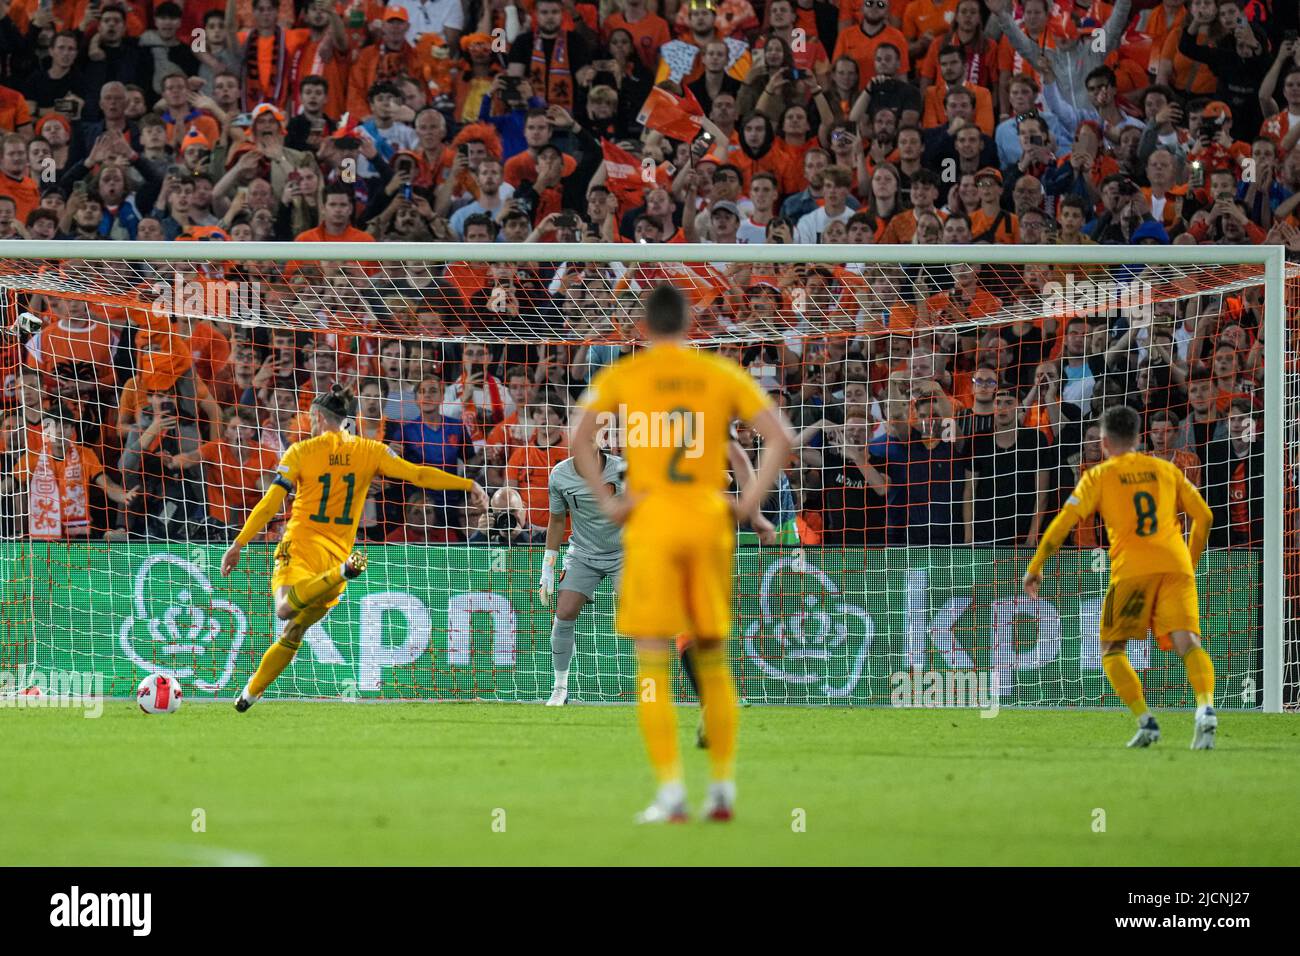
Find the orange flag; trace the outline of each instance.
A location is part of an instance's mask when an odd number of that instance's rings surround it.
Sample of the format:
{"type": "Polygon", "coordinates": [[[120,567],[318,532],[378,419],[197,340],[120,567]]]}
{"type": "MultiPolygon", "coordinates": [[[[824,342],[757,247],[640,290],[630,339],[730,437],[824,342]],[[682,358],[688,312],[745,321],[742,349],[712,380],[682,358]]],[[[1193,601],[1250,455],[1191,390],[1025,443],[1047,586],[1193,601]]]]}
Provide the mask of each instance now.
{"type": "Polygon", "coordinates": [[[653,167],[653,172],[631,153],[608,140],[601,140],[606,172],[606,184],[617,200],[621,209],[635,208],[643,204],[645,190],[655,186],[670,187],[675,170],[671,164],[666,163],[653,167]]]}
{"type": "Polygon", "coordinates": [[[655,130],[670,138],[689,142],[694,140],[702,129],[700,121],[705,113],[688,89],[681,99],[663,88],[653,87],[636,120],[647,128],[655,130]]]}

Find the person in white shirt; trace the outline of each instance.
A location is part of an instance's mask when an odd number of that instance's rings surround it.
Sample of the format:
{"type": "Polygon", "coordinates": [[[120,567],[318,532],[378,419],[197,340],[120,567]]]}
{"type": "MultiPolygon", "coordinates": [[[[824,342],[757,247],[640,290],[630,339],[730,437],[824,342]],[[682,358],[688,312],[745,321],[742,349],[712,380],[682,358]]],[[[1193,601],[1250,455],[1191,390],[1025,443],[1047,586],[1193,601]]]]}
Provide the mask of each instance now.
{"type": "Polygon", "coordinates": [[[775,205],[779,197],[779,189],[775,175],[769,172],[759,172],[752,177],[750,188],[750,199],[753,205],[753,212],[748,216],[743,218],[737,232],[737,242],[744,244],[761,244],[766,242],[767,226],[776,215],[775,205]]]}
{"type": "Polygon", "coordinates": [[[478,443],[482,435],[495,424],[515,411],[515,403],[510,392],[501,381],[491,374],[491,352],[485,344],[469,343],[462,348],[462,372],[458,379],[446,386],[440,411],[443,417],[459,419],[468,427],[478,443]]]}
{"type": "Polygon", "coordinates": [[[849,170],[836,166],[830,166],[821,175],[822,205],[800,218],[795,229],[795,242],[811,244],[819,243],[822,232],[830,221],[847,222],[854,212],[846,205],[852,179],[849,170]]]}
{"type": "Polygon", "coordinates": [[[390,0],[388,7],[399,7],[405,10],[409,16],[410,28],[408,36],[412,44],[417,43],[422,35],[429,33],[437,33],[443,36],[449,48],[459,53],[458,42],[464,28],[464,11],[462,0],[390,0]]]}

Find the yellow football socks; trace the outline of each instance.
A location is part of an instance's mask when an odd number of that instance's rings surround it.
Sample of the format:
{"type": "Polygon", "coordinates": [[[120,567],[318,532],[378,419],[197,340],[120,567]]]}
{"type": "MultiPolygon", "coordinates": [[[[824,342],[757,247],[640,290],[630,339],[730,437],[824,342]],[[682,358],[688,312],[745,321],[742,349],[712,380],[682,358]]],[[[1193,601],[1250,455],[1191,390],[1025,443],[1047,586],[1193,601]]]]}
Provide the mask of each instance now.
{"type": "Polygon", "coordinates": [[[737,703],[733,681],[728,665],[724,644],[720,641],[698,642],[694,652],[699,692],[704,711],[704,721],[713,781],[731,781],[734,776],[737,730],[737,703]]]}
{"type": "Polygon", "coordinates": [[[1211,658],[1200,645],[1192,647],[1183,657],[1188,680],[1194,692],[1197,707],[1213,706],[1215,676],[1211,658]]]}
{"type": "Polygon", "coordinates": [[[650,761],[660,784],[678,782],[683,778],[676,730],[676,721],[670,669],[672,654],[671,648],[649,648],[639,646],[637,650],[638,662],[638,718],[650,761]]]}
{"type": "Polygon", "coordinates": [[[292,661],[301,645],[307,628],[323,618],[328,612],[328,608],[319,605],[305,608],[291,622],[292,631],[286,627],[286,633],[270,646],[264,655],[257,670],[247,685],[247,693],[254,698],[260,697],[292,661]]]}
{"type": "Polygon", "coordinates": [[[1149,711],[1144,698],[1142,685],[1124,650],[1116,650],[1103,653],[1102,664],[1105,675],[1115,692],[1134,715],[1140,717],[1149,711]]]}
{"type": "Polygon", "coordinates": [[[340,567],[335,567],[307,580],[301,582],[291,587],[288,593],[289,600],[296,610],[302,611],[324,596],[335,589],[345,580],[340,567]]]}
{"type": "Polygon", "coordinates": [[[301,638],[288,643],[283,637],[271,645],[265,653],[256,672],[250,680],[247,687],[247,694],[253,698],[260,697],[272,683],[292,661],[301,645],[301,638]]]}

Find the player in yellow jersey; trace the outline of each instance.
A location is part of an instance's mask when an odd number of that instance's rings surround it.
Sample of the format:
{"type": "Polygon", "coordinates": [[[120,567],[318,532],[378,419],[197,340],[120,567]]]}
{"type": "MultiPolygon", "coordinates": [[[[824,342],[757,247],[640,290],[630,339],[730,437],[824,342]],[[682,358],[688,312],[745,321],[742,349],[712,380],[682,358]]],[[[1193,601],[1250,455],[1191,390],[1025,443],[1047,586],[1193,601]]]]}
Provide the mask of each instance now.
{"type": "Polygon", "coordinates": [[[611,521],[623,527],[624,564],[619,591],[617,630],[636,639],[638,662],[638,717],[659,786],[654,802],[638,818],[642,823],[685,820],[686,797],[677,738],[670,670],[676,635],[686,631],[695,641],[695,676],[704,713],[712,780],[703,812],[708,819],[729,820],[733,815],[737,705],[725,648],[731,626],[732,565],[736,521],[752,520],[789,457],[793,439],[789,423],[739,364],[685,345],[691,311],[681,291],[662,284],[647,295],[642,327],[651,345],[598,374],[581,400],[572,444],[576,468],[611,521]],[[726,494],[731,421],[746,419],[765,440],[767,452],[755,477],[734,500],[726,494]],[[621,429],[627,465],[626,493],[616,498],[602,480],[593,439],[600,428],[611,423],[621,429]]]}
{"type": "Polygon", "coordinates": [[[356,399],[337,384],[314,400],[310,411],[311,437],[295,443],[284,453],[273,482],[222,559],[221,573],[226,577],[237,567],[242,549],[277,515],[288,493],[296,493],[285,533],[275,552],[271,584],[277,618],[289,622],[261,660],[260,665],[236,700],[236,710],[243,712],[253,705],[294,658],[308,628],[321,619],[339,602],[348,580],[357,577],[366,567],[365,555],[352,551],[367,489],[375,475],[404,480],[426,489],[467,490],[486,511],[488,501],[484,490],[474,482],[428,466],[417,466],[401,458],[384,443],[353,435],[343,430],[343,422],[356,416],[356,399]]]}
{"type": "Polygon", "coordinates": [[[1176,464],[1135,451],[1141,425],[1139,414],[1128,406],[1113,406],[1101,415],[1101,446],[1105,461],[1087,471],[1062,510],[1049,526],[1023,578],[1024,591],[1036,598],[1045,562],[1062,545],[1077,522],[1099,512],[1109,535],[1110,575],[1103,606],[1100,639],[1104,672],[1116,693],[1138,719],[1138,731],[1127,746],[1144,748],[1160,740],[1160,730],[1145,702],[1141,682],[1128,659],[1125,646],[1128,640],[1143,640],[1151,630],[1163,651],[1173,649],[1183,660],[1196,703],[1193,749],[1213,749],[1218,722],[1213,705],[1214,673],[1210,657],[1201,646],[1197,588],[1193,571],[1207,543],[1213,512],[1176,464]],[[1180,511],[1191,519],[1190,542],[1183,541],[1180,511]]]}

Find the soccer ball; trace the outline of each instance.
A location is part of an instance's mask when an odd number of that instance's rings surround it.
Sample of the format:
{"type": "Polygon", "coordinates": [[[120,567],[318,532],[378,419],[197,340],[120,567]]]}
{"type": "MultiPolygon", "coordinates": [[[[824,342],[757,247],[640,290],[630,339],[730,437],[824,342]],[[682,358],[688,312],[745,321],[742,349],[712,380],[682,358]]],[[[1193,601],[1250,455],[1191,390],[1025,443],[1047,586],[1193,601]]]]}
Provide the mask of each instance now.
{"type": "Polygon", "coordinates": [[[15,323],[15,328],[18,333],[24,333],[33,334],[40,330],[44,322],[41,317],[30,312],[23,312],[19,314],[15,323]]]}
{"type": "Polygon", "coordinates": [[[140,682],[137,692],[137,701],[142,711],[148,714],[173,713],[180,708],[182,700],[182,690],[178,681],[170,676],[159,674],[152,674],[140,682]]]}

